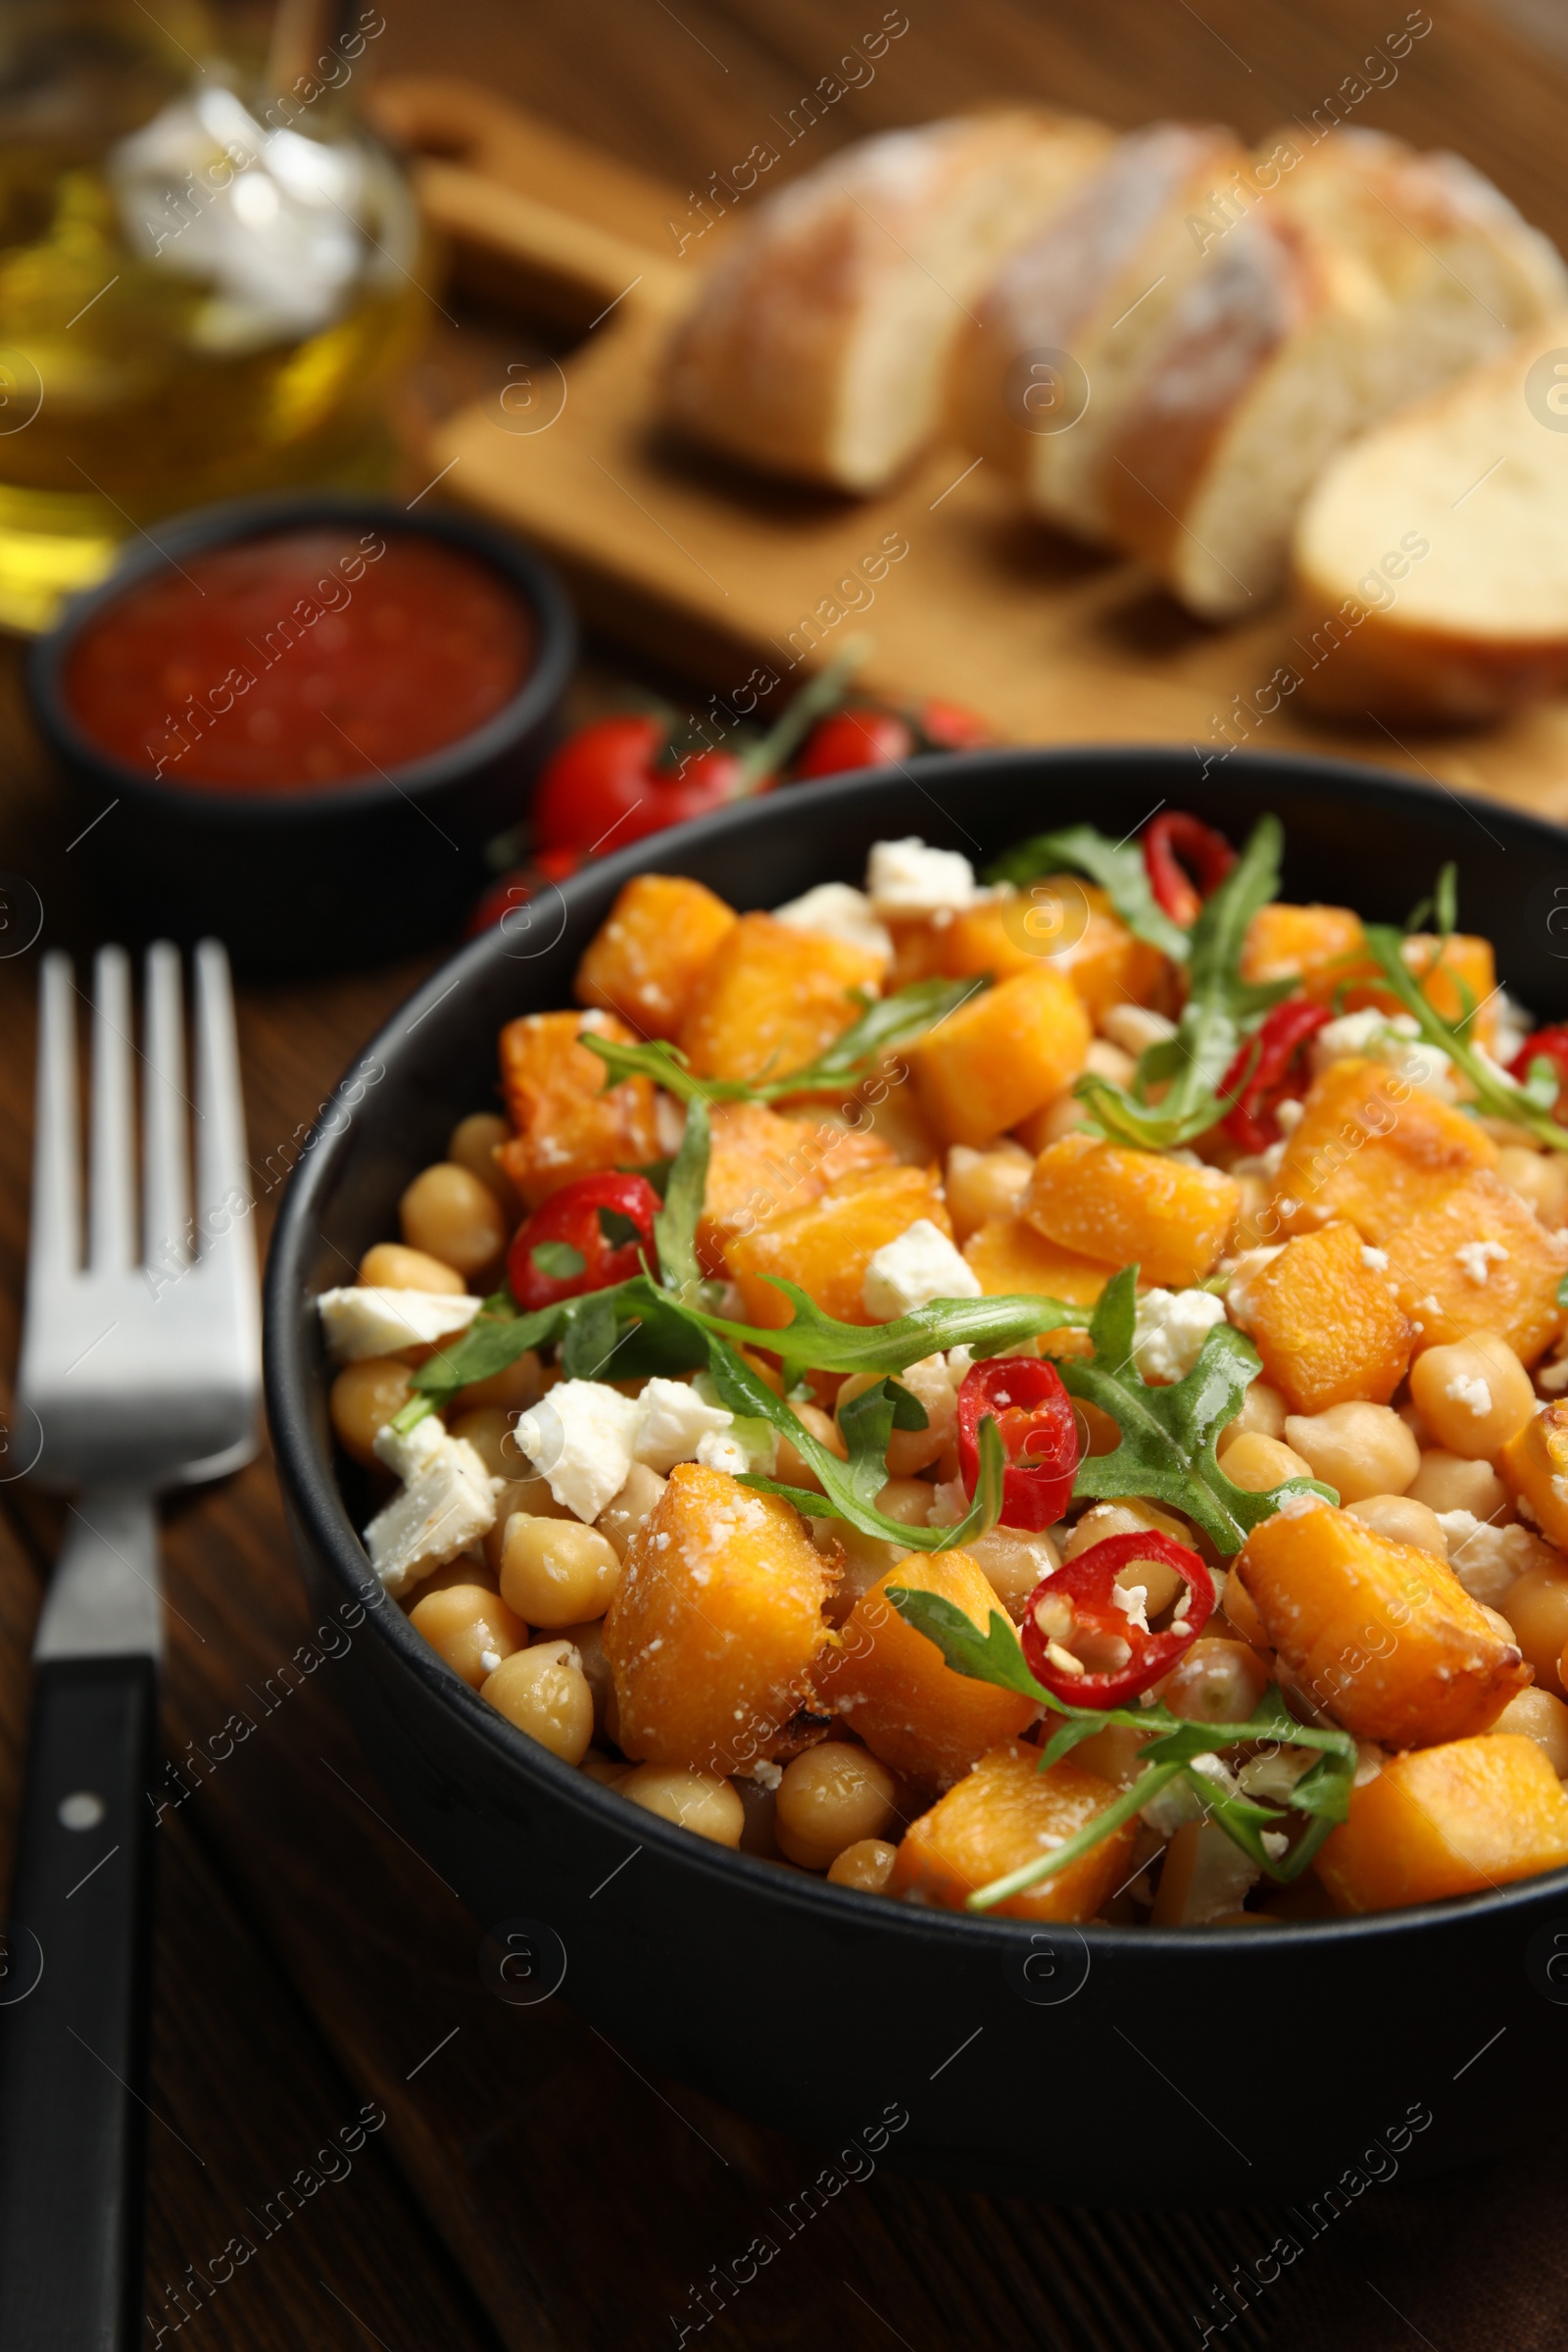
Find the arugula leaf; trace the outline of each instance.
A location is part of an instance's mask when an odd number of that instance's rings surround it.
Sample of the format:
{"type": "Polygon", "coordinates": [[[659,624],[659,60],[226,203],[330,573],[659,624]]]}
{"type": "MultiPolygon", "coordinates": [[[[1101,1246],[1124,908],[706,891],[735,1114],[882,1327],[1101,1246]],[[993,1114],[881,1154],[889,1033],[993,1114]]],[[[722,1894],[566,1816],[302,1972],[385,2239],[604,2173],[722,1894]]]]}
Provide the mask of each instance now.
{"type": "Polygon", "coordinates": [[[983,1633],[960,1608],[941,1594],[894,1586],[888,1590],[887,1598],[903,1618],[937,1645],[951,1670],[1027,1697],[1043,1706],[1053,1704],[1051,1695],[1036,1682],[1026,1662],[1017,1633],[1006,1617],[994,1608],[983,1633]]]}
{"type": "Polygon", "coordinates": [[[551,1345],[560,1333],[564,1310],[560,1305],[521,1315],[508,1288],[489,1295],[462,1336],[420,1364],[412,1376],[413,1396],[395,1417],[392,1426],[405,1435],[430,1412],[446,1404],[459,1390],[510,1368],[526,1350],[551,1345]]]}
{"type": "Polygon", "coordinates": [[[794,1319],[782,1328],[750,1326],[708,1315],[704,1323],[740,1346],[777,1353],[785,1365],[787,1387],[793,1366],[831,1372],[897,1372],[932,1353],[964,1345],[981,1356],[1001,1352],[1026,1339],[1066,1327],[1085,1328],[1091,1319],[1089,1308],[1036,1295],[1009,1295],[978,1298],[941,1299],[882,1325],[848,1324],[826,1314],[801,1287],[781,1277],[764,1277],[794,1306],[794,1319]]]}
{"type": "Polygon", "coordinates": [[[1204,903],[1191,935],[1188,995],[1173,1038],[1150,1048],[1141,1058],[1130,1092],[1087,1072],[1074,1088],[1106,1137],[1144,1149],[1170,1149],[1188,1143],[1214,1126],[1230,1105],[1218,1090],[1243,1039],[1245,1028],[1290,992],[1294,982],[1249,983],[1241,978],[1240,963],[1248,928],[1258,909],[1278,895],[1283,832],[1277,817],[1262,817],[1231,872],[1204,903]],[[1167,1088],[1158,1104],[1150,1102],[1150,1088],[1160,1082],[1167,1088]]]}
{"type": "Polygon", "coordinates": [[[1568,1150],[1568,1129],[1558,1124],[1529,1087],[1522,1086],[1462,1033],[1462,1027],[1449,1024],[1430,1002],[1404,960],[1402,935],[1391,925],[1366,924],[1364,928],[1367,947],[1382,969],[1389,988],[1416,1022],[1427,1041],[1446,1054],[1469,1081],[1482,1111],[1515,1121],[1529,1129],[1542,1143],[1559,1150],[1568,1150]]]}
{"type": "Polygon", "coordinates": [[[1285,1494],[1307,1490],[1338,1502],[1338,1495],[1317,1482],[1298,1478],[1260,1494],[1238,1488],[1224,1473],[1215,1458],[1216,1436],[1236,1414],[1262,1364],[1250,1339],[1226,1322],[1208,1331],[1194,1368],[1179,1382],[1166,1387],[1146,1385],[1134,1358],[1137,1267],[1124,1268],[1105,1286],[1090,1325],[1094,1355],[1058,1358],[1056,1368],[1068,1392],[1094,1402],[1117,1422],[1122,1441],[1112,1452],[1081,1460],[1073,1494],[1105,1498],[1137,1494],[1165,1503],[1194,1521],[1224,1555],[1238,1551],[1252,1528],[1277,1511],[1285,1494]]]}
{"type": "Polygon", "coordinates": [[[1164,912],[1152,896],[1143,847],[1136,841],[1114,843],[1091,825],[1080,824],[1037,835],[1013,848],[988,869],[985,879],[1025,885],[1039,877],[1066,869],[1084,872],[1104,890],[1118,915],[1134,935],[1179,963],[1187,962],[1191,946],[1189,933],[1164,912]]]}
{"type": "Polygon", "coordinates": [[[805,1094],[832,1094],[871,1076],[887,1052],[932,1028],[990,982],[984,976],[960,980],[929,979],[916,982],[887,998],[866,1002],[862,992],[851,992],[864,1004],[861,1013],[817,1059],[785,1075],[754,1080],[730,1080],[695,1075],[681,1050],[663,1040],[629,1047],[585,1031],[579,1041],[607,1064],[607,1087],[631,1076],[645,1076],[669,1093],[689,1102],[738,1101],[767,1102],[805,1094]]]}
{"type": "Polygon", "coordinates": [[[662,1207],[652,1221],[661,1273],[664,1287],[683,1298],[694,1296],[703,1277],[696,1250],[696,1231],[704,1203],[710,1156],[710,1125],[708,1104],[699,1098],[689,1104],[681,1142],[670,1167],[662,1207]]]}

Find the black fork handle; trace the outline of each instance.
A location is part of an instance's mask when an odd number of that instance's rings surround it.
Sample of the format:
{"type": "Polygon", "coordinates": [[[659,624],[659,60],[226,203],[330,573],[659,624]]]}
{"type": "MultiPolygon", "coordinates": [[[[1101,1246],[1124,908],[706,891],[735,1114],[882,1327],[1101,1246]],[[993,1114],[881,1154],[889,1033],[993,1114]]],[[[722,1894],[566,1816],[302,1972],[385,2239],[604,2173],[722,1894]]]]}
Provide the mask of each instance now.
{"type": "Polygon", "coordinates": [[[38,1665],[9,1919],[0,1947],[0,2352],[125,2352],[141,2341],[147,2111],[145,2104],[154,1817],[150,1801],[158,1709],[157,1668],[146,1654],[57,1659],[38,1665]]]}

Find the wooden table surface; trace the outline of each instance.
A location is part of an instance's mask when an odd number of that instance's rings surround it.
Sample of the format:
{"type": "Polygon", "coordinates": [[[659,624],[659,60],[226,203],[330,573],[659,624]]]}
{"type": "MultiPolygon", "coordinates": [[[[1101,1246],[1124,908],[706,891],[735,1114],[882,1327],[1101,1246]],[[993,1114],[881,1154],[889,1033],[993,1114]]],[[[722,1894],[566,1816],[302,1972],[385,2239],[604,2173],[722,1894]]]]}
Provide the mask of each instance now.
{"type": "MultiPolygon", "coordinates": [[[[163,1739],[172,1760],[245,1703],[261,1726],[161,1828],[146,2340],[271,2352],[273,2347],[635,2352],[702,2334],[715,2346],[1168,2346],[1205,2342],[1521,2352],[1561,2343],[1568,2315],[1567,2152],[1535,2082],[1516,2084],[1521,2127],[1547,2128],[1544,2144],[1507,2167],[1417,2187],[1380,2181],[1316,2240],[1280,2214],[1202,2211],[1201,2144],[1170,2149],[1175,2213],[1119,2218],[956,2194],[882,2172],[846,2193],[706,2328],[692,2289],[826,2158],[639,2071],[560,2002],[516,2010],[492,1998],[475,1968],[480,1930],[405,1839],[347,1729],[328,1657],[270,1714],[248,1702],[312,1635],[268,1460],[167,1512],[170,1659],[163,1739]],[[1246,2306],[1220,2290],[1285,2230],[1304,2250],[1246,2306]],[[325,2143],[366,2108],[379,2122],[346,2173],[325,2143]],[[266,2236],[265,2208],[288,2182],[307,2192],[303,2211],[266,2236]],[[255,2246],[221,2285],[190,2286],[234,2239],[255,2246]]],[[[999,96],[1035,96],[1131,124],[1162,112],[1228,118],[1250,136],[1319,104],[1406,15],[1398,0],[969,0],[935,11],[908,0],[909,31],[800,149],[803,164],[845,138],[999,96]]],[[[525,13],[511,0],[401,0],[368,62],[467,74],[685,186],[734,163],[882,14],[832,0],[595,0],[525,13]]],[[[1433,28],[1358,119],[1467,154],[1565,243],[1563,26],[1535,0],[1510,0],[1511,20],[1433,0],[1433,28]]],[[[245,988],[240,1004],[252,1163],[278,1165],[355,1048],[426,967],[411,964],[312,987],[245,988]]],[[[10,660],[0,671],[0,868],[31,879],[46,905],[45,942],[84,948],[117,920],[85,906],[10,660]]],[[[55,1505],[0,1483],[0,1869],[5,1869],[26,1709],[28,1636],[59,1527],[55,1505]]],[[[0,1364],[14,1366],[25,1233],[35,953],[0,963],[0,1364]]],[[[1218,1984],[1202,2042],[1208,2064],[1248,2070],[1276,2132],[1312,2093],[1312,2046],[1335,2020],[1236,2015],[1218,1984]]],[[[497,324],[466,320],[432,343],[417,391],[439,410],[495,348],[497,324]]],[[[587,710],[636,668],[600,646],[578,695],[587,710]]],[[[818,1985],[823,2074],[854,2023],[818,1985]]],[[[1444,2085],[1412,2045],[1411,2091],[1441,2113],[1444,2085]]]]}

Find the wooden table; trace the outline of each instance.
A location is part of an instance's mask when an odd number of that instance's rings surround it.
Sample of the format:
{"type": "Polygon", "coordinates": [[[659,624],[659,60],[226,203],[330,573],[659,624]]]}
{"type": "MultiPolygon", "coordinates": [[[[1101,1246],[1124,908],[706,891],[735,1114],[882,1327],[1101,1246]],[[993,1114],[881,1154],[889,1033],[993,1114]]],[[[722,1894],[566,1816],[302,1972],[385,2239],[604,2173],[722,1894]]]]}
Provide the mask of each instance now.
{"type": "MultiPolygon", "coordinates": [[[[514,2010],[490,1996],[475,1966],[480,1931],[405,1838],[358,1752],[311,1628],[267,1460],[167,1513],[171,1650],[163,1732],[172,1762],[243,1704],[260,1728],[162,1821],[147,2341],[218,2346],[627,2352],[697,2338],[703,2281],[828,2159],[639,2071],[561,2003],[514,2010]],[[378,2122],[345,2176],[325,2143],[364,2110],[378,2122]],[[287,1700],[258,1698],[293,1657],[318,1659],[287,1700]],[[221,2285],[189,2286],[231,2242],[242,2261],[221,2285]],[[285,2225],[275,2199],[292,2182],[307,2200],[285,2225]]],[[[959,2195],[883,2173],[846,2191],[701,2333],[715,2346],[1180,2346],[1219,2339],[1286,2346],[1531,2352],[1563,2339],[1568,2255],[1559,2221],[1568,2175],[1560,2132],[1510,2168],[1407,2190],[1399,2180],[1369,2185],[1318,2239],[1283,2214],[1203,2212],[1201,2135],[1169,2151],[1176,2214],[1120,2219],[959,2195]],[[1283,2232],[1303,2251],[1245,2307],[1221,2291],[1283,2232]]],[[[1066,0],[1050,11],[999,0],[929,12],[910,0],[910,27],[868,86],[815,131],[816,146],[998,95],[1033,94],[1131,124],[1162,111],[1219,116],[1252,135],[1318,103],[1405,14],[1396,0],[1066,0]]],[[[457,12],[416,0],[375,44],[373,67],[467,73],[686,185],[729,165],[879,18],[820,0],[583,1],[546,14],[479,0],[457,12]]],[[[1444,0],[1432,32],[1361,117],[1425,143],[1460,146],[1560,239],[1568,239],[1561,163],[1564,74],[1492,18],[1444,0]]],[[[243,990],[240,1013],[253,1164],[282,1164],[350,1053],[420,974],[409,965],[319,986],[243,990]]],[[[106,927],[84,905],[10,662],[0,675],[1,868],[26,875],[43,894],[47,941],[83,948],[106,927]]],[[[9,1871],[10,1815],[26,1711],[28,1635],[59,1526],[54,1505],[0,1484],[0,1868],[9,1871]]],[[[0,1362],[13,1365],[24,1245],[35,955],[0,963],[0,1362]]],[[[1313,2095],[1312,2046],[1335,2020],[1237,2015],[1221,1986],[1188,2052],[1253,2079],[1262,2140],[1313,2095]]],[[[468,320],[433,347],[419,391],[436,408],[471,373],[487,329],[468,320]]],[[[821,2067],[855,2027],[824,1985],[804,1992],[821,2008],[821,2067]]],[[[628,669],[601,647],[579,699],[590,710],[628,669]]],[[[1446,2084],[1412,2045],[1409,2093],[1441,2112],[1446,2084]]],[[[1543,2121],[1541,2085],[1518,2082],[1520,2123],[1543,2121]]],[[[1507,2068],[1505,2042],[1477,2062],[1507,2068]]]]}

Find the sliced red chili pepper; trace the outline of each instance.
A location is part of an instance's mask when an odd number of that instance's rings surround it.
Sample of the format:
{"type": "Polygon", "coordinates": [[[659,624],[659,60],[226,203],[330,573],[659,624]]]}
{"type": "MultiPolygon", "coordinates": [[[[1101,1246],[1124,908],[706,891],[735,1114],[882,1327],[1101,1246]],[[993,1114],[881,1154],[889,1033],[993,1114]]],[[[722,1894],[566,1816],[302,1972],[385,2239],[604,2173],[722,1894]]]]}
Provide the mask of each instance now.
{"type": "Polygon", "coordinates": [[[1220,1083],[1219,1095],[1234,1104],[1221,1123],[1225,1133],[1246,1152],[1261,1152],[1280,1137],[1277,1103],[1292,1091],[1289,1082],[1292,1063],[1304,1045],[1333,1017],[1329,1008],[1298,999],[1274,1006],[1251,1037],[1242,1046],[1220,1083]]]}
{"type": "Polygon", "coordinates": [[[562,1187],[525,1220],[514,1237],[508,1255],[508,1282],[517,1305],[527,1313],[631,1278],[640,1271],[643,1254],[657,1270],[653,1220],[661,1206],[659,1196],[643,1176],[609,1172],[576,1179],[562,1187]],[[600,1216],[602,1208],[624,1217],[636,1227],[639,1239],[612,1246],[606,1240],[600,1216]]]}
{"type": "Polygon", "coordinates": [[[1190,927],[1197,919],[1203,898],[1209,896],[1236,863],[1236,853],[1222,835],[1188,811],[1166,811],[1153,818],[1142,836],[1144,856],[1152,895],[1164,912],[1183,927],[1190,927]],[[1196,876],[1197,888],[1186,869],[1196,876]]]}
{"type": "Polygon", "coordinates": [[[972,1499],[979,1475],[979,1425],[986,1416],[996,1421],[1009,1466],[1004,1472],[1002,1522],[1028,1531],[1046,1530],[1061,1517],[1071,1494],[1080,1449],[1073,1407],[1054,1365],[1047,1359],[1009,1356],[988,1359],[973,1366],[959,1387],[956,1403],[959,1471],[966,1494],[972,1499]]]}
{"type": "Polygon", "coordinates": [[[1558,1094],[1560,1099],[1564,1086],[1568,1086],[1568,1024],[1553,1024],[1532,1033],[1509,1064],[1509,1074],[1522,1084],[1528,1081],[1531,1065],[1537,1059],[1544,1058],[1554,1065],[1558,1074],[1558,1094]]]}
{"type": "Polygon", "coordinates": [[[1096,1708],[1118,1706],[1139,1695],[1169,1672],[1203,1630],[1215,1603],[1213,1582],[1200,1555],[1163,1534],[1152,1531],[1114,1535],[1102,1540],[1043,1580],[1026,1605],[1019,1636],[1030,1671],[1044,1688],[1068,1704],[1096,1708]],[[1178,1597],[1179,1618],[1157,1632],[1144,1630],[1113,1596],[1119,1572],[1140,1560],[1157,1561],[1174,1569],[1186,1585],[1185,1603],[1178,1597]],[[1082,1659],[1081,1673],[1061,1660],[1082,1659]]]}

